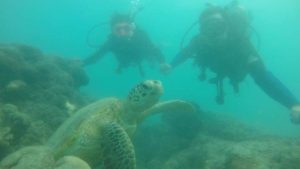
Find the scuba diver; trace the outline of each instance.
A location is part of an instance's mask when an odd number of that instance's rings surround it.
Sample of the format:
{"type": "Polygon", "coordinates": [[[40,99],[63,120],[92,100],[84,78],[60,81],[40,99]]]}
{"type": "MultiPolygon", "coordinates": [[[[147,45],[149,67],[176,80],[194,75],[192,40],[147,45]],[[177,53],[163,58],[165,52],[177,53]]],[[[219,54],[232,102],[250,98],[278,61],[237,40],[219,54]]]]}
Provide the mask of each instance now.
{"type": "Polygon", "coordinates": [[[217,75],[209,80],[209,82],[217,86],[217,94],[216,101],[220,104],[224,104],[223,79],[228,78],[235,92],[239,92],[239,84],[249,73],[257,85],[269,96],[286,107],[291,111],[291,121],[295,123],[300,123],[300,103],[290,91],[267,69],[258,53],[250,40],[250,34],[251,28],[245,8],[237,4],[231,4],[233,5],[222,7],[214,5],[209,5],[202,13],[199,18],[200,31],[197,35],[193,37],[189,44],[181,50],[171,62],[168,69],[164,71],[169,71],[184,62],[189,58],[193,59],[195,64],[200,68],[200,72],[199,79],[203,81],[206,79],[206,69],[210,70],[217,75]]]}
{"type": "Polygon", "coordinates": [[[114,54],[118,62],[118,66],[115,73],[121,73],[123,69],[128,67],[133,66],[137,67],[141,75],[144,76],[144,73],[142,65],[143,62],[146,61],[150,63],[159,63],[161,68],[165,67],[165,61],[164,57],[162,53],[151,41],[145,32],[137,27],[134,22],[133,17],[129,14],[121,14],[117,13],[112,16],[110,21],[111,33],[108,38],[100,47],[96,52],[84,60],[83,63],[85,65],[89,65],[94,63],[111,51],[114,54]]]}

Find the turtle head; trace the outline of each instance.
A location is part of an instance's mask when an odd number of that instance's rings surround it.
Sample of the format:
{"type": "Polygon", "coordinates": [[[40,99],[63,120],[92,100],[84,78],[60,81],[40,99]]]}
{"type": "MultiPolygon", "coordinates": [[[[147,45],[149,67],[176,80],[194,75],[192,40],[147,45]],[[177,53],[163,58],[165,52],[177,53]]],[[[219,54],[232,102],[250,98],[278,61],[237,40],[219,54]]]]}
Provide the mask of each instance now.
{"type": "Polygon", "coordinates": [[[137,112],[141,112],[149,108],[158,102],[160,97],[163,93],[163,87],[161,82],[157,80],[146,80],[138,84],[129,92],[126,102],[126,107],[131,111],[137,112]]]}

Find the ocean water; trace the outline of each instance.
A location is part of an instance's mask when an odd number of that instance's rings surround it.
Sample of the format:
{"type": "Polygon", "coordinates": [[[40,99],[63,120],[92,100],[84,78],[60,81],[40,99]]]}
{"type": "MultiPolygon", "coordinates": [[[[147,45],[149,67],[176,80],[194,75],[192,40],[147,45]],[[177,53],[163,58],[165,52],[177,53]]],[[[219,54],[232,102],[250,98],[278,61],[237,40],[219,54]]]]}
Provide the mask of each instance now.
{"type": "MultiPolygon", "coordinates": [[[[247,124],[275,134],[287,136],[300,136],[300,126],[289,123],[289,111],[274,101],[261,91],[249,76],[240,86],[240,94],[235,94],[226,82],[226,96],[224,105],[215,104],[215,87],[205,82],[201,82],[197,79],[198,70],[190,61],[183,64],[168,75],[161,75],[156,68],[146,67],[146,77],[140,77],[136,69],[130,68],[119,75],[115,75],[116,61],[112,55],[108,55],[104,58],[91,66],[85,67],[91,82],[81,91],[98,98],[102,98],[110,96],[125,97],[130,88],[136,83],[145,79],[157,79],[163,82],[165,90],[162,100],[175,99],[183,99],[195,102],[203,109],[229,115],[247,124]]],[[[47,54],[59,55],[69,58],[84,59],[97,49],[91,48],[86,41],[89,32],[96,24],[108,21],[111,14],[117,11],[123,12],[132,9],[132,4],[130,0],[79,0],[75,1],[67,0],[30,0],[22,1],[0,0],[0,43],[22,43],[32,45],[40,49],[47,54]]],[[[245,5],[251,13],[252,25],[258,33],[254,40],[265,63],[270,70],[293,92],[296,97],[300,98],[300,80],[299,76],[300,42],[300,0],[279,0],[275,1],[269,0],[245,0],[240,2],[245,5]]],[[[204,7],[207,1],[191,0],[187,1],[181,0],[141,0],[145,8],[136,16],[136,24],[147,31],[153,42],[159,46],[168,61],[172,60],[180,48],[180,43],[185,32],[192,23],[197,20],[198,16],[204,7]]],[[[90,40],[94,45],[101,44],[105,39],[110,30],[108,26],[104,25],[95,29],[90,36],[90,40]]],[[[197,33],[197,27],[187,35],[186,42],[197,33]]],[[[223,5],[232,2],[226,0],[209,1],[223,5]]]]}

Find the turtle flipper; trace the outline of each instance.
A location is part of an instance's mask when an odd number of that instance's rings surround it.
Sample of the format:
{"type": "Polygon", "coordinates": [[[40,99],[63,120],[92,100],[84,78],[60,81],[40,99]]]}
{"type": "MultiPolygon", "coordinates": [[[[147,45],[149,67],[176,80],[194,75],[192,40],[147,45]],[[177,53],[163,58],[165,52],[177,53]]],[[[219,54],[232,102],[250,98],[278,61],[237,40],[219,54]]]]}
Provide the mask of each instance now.
{"type": "Polygon", "coordinates": [[[196,110],[196,108],[191,103],[181,100],[170,100],[172,101],[167,101],[158,103],[149,109],[148,109],[142,113],[138,121],[140,122],[146,117],[153,114],[163,112],[163,113],[174,112],[195,112],[196,110]]]}
{"type": "Polygon", "coordinates": [[[103,138],[103,152],[104,168],[107,169],[136,169],[136,164],[134,148],[132,143],[129,137],[126,132],[119,124],[115,123],[110,123],[105,125],[104,129],[103,138]]]}

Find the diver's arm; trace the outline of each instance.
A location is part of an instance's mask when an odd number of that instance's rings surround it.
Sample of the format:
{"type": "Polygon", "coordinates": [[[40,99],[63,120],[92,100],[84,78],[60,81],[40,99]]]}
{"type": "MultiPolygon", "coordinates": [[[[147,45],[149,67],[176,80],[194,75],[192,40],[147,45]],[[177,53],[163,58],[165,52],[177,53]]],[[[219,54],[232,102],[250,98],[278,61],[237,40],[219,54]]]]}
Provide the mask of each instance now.
{"type": "Polygon", "coordinates": [[[160,49],[159,50],[156,46],[153,50],[155,51],[153,51],[155,59],[161,64],[165,64],[166,63],[165,58],[163,54],[160,49]]]}
{"type": "Polygon", "coordinates": [[[161,50],[149,40],[148,43],[148,48],[149,52],[148,50],[150,56],[154,57],[153,59],[157,62],[161,64],[165,64],[165,58],[161,50]]]}
{"type": "Polygon", "coordinates": [[[198,44],[199,39],[198,39],[199,37],[197,36],[195,37],[194,37],[191,41],[188,46],[180,50],[178,54],[173,59],[170,64],[172,68],[174,68],[183,63],[190,58],[195,54],[198,47],[199,47],[199,42],[198,44]]]}
{"type": "Polygon", "coordinates": [[[95,63],[103,57],[110,49],[110,45],[109,45],[110,43],[109,42],[105,42],[98,50],[91,55],[85,59],[83,61],[83,65],[85,66],[90,65],[95,63]]]}
{"type": "Polygon", "coordinates": [[[175,57],[171,62],[170,64],[172,68],[174,68],[183,63],[188,59],[189,59],[192,54],[191,53],[191,49],[190,51],[189,47],[185,47],[187,48],[183,48],[175,57]]]}
{"type": "MultiPolygon", "coordinates": [[[[168,73],[170,69],[171,69],[169,64],[167,64],[164,56],[161,50],[156,46],[152,43],[149,45],[151,45],[149,53],[150,56],[153,57],[153,60],[158,63],[159,63],[160,71],[161,73],[166,74],[168,73]]],[[[150,60],[152,60],[151,58],[150,60]]]]}
{"type": "Polygon", "coordinates": [[[250,74],[255,81],[258,86],[268,95],[275,100],[283,105],[289,109],[293,109],[292,108],[300,103],[296,98],[281,81],[274,76],[271,72],[267,70],[260,59],[251,63],[251,67],[250,74]]]}
{"type": "Polygon", "coordinates": [[[151,40],[147,34],[147,33],[139,29],[136,33],[136,36],[140,36],[139,37],[141,44],[139,45],[143,45],[147,48],[145,48],[145,52],[150,56],[153,57],[153,61],[154,60],[161,64],[165,64],[165,58],[162,52],[151,40]]]}

